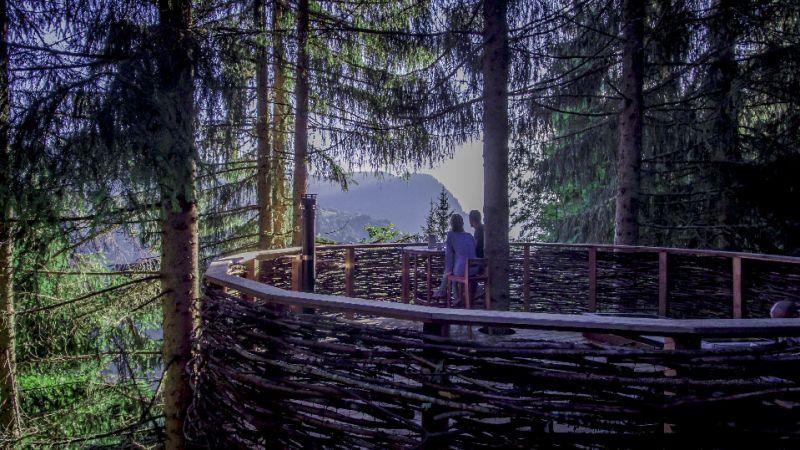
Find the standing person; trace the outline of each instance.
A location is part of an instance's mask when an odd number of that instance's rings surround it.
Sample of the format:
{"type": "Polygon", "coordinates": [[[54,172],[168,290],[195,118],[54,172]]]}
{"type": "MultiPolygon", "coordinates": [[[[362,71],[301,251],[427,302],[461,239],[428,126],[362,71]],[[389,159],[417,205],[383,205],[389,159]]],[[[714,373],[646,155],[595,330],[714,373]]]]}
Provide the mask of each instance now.
{"type": "Polygon", "coordinates": [[[476,256],[479,258],[484,258],[484,226],[482,223],[481,213],[477,210],[471,210],[469,213],[469,221],[470,225],[474,230],[474,237],[476,248],[476,256]]]}
{"type": "MultiPolygon", "coordinates": [[[[464,231],[464,222],[461,214],[453,214],[450,219],[451,231],[448,232],[445,242],[445,268],[441,284],[434,298],[444,298],[448,274],[454,274],[458,276],[464,276],[466,268],[466,260],[469,258],[476,258],[476,250],[475,241],[472,235],[464,231]]],[[[460,294],[457,298],[456,305],[460,300],[460,294]]]]}

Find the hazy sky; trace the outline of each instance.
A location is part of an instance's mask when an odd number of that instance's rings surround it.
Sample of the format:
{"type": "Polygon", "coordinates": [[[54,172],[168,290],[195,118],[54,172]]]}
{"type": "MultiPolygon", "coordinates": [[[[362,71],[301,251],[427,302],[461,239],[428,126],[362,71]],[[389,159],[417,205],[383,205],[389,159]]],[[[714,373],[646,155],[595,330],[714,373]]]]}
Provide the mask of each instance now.
{"type": "Polygon", "coordinates": [[[453,159],[447,160],[434,168],[422,170],[420,172],[432,175],[443,184],[459,201],[464,211],[468,212],[473,209],[483,211],[483,174],[482,141],[476,141],[456,149],[453,159]]]}
{"type": "MultiPolygon", "coordinates": [[[[447,160],[432,169],[421,170],[420,172],[433,175],[457,198],[466,213],[475,208],[483,213],[483,174],[482,141],[476,141],[456,149],[453,159],[447,160]]],[[[511,227],[510,236],[515,237],[519,236],[521,230],[520,226],[511,227]]]]}

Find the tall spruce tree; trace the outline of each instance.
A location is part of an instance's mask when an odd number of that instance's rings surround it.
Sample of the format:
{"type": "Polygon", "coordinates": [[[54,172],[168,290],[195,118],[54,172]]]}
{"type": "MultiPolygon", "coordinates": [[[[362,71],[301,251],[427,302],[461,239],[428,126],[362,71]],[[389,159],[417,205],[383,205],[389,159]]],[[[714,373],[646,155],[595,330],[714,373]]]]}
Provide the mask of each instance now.
{"type": "Polygon", "coordinates": [[[440,241],[444,241],[446,237],[447,233],[450,229],[450,219],[454,212],[450,204],[446,189],[443,187],[440,192],[432,214],[433,215],[434,229],[440,241]]]}
{"type": "Polygon", "coordinates": [[[712,233],[706,233],[704,241],[706,245],[728,250],[737,249],[741,244],[736,238],[737,232],[731,226],[736,223],[735,186],[739,183],[732,175],[730,168],[742,162],[738,141],[739,137],[739,113],[738,108],[739,96],[734,82],[738,74],[738,63],[736,57],[736,48],[739,30],[738,22],[742,19],[737,11],[745,5],[741,0],[717,0],[714,5],[713,14],[709,21],[709,41],[710,63],[708,68],[707,87],[712,116],[710,119],[711,125],[704,143],[707,150],[704,155],[711,162],[709,178],[714,181],[710,189],[719,188],[718,193],[708,206],[712,233]]]}
{"type": "Polygon", "coordinates": [[[282,27],[284,22],[284,7],[283,0],[273,0],[272,5],[272,68],[273,72],[272,99],[272,136],[273,160],[271,165],[273,170],[271,193],[271,204],[274,209],[272,213],[273,222],[271,227],[274,236],[273,244],[280,244],[285,242],[284,233],[286,218],[287,201],[286,190],[287,182],[285,174],[285,156],[287,152],[286,138],[288,127],[288,97],[286,89],[286,75],[287,71],[282,27]]]}
{"type": "Polygon", "coordinates": [[[490,279],[492,304],[498,309],[508,309],[510,300],[509,291],[509,272],[510,258],[509,235],[509,118],[508,89],[510,65],[508,34],[508,6],[505,0],[483,2],[483,58],[482,63],[483,85],[483,137],[484,178],[485,256],[490,260],[490,279]]]}
{"type": "MultiPolygon", "coordinates": [[[[97,440],[90,437],[125,427],[134,435],[146,422],[154,426],[161,407],[147,387],[136,381],[142,363],[148,367],[161,361],[145,363],[138,351],[157,351],[152,340],[142,338],[136,327],[152,327],[152,322],[142,323],[140,314],[153,315],[152,305],[162,297],[154,271],[140,267],[115,268],[96,246],[113,244],[113,236],[122,230],[146,232],[146,207],[138,208],[91,186],[96,180],[117,179],[114,169],[104,173],[104,160],[88,149],[77,156],[69,147],[81,139],[86,123],[93,120],[110,72],[99,68],[112,67],[125,57],[135,36],[128,20],[134,16],[129,4],[97,1],[90,10],[75,9],[72,2],[41,2],[11,3],[15,37],[10,46],[14,70],[11,83],[14,87],[12,161],[15,209],[14,284],[20,288],[16,297],[18,371],[24,378],[27,392],[20,404],[28,428],[37,430],[35,445],[24,428],[19,446],[38,445],[48,440],[63,444],[97,440]],[[126,369],[111,392],[102,374],[117,350],[128,359],[130,372],[126,369]],[[53,377],[70,377],[71,384],[52,383],[53,377]]],[[[122,191],[130,185],[115,184],[111,190],[122,191]]]]}
{"type": "Polygon", "coordinates": [[[12,190],[11,186],[12,172],[9,143],[10,115],[9,90],[8,16],[6,0],[0,0],[0,432],[5,436],[16,437],[20,430],[20,417],[16,371],[17,367],[16,358],[15,321],[13,279],[13,227],[11,222],[12,216],[12,190]]]}
{"type": "Polygon", "coordinates": [[[188,364],[191,357],[191,338],[199,299],[198,228],[197,198],[195,193],[197,154],[194,139],[194,122],[196,118],[194,103],[194,82],[197,47],[192,31],[192,0],[160,0],[159,5],[159,27],[158,43],[161,48],[156,66],[159,75],[156,93],[163,100],[159,130],[159,148],[153,149],[159,154],[156,159],[159,163],[155,168],[160,186],[162,216],[161,281],[164,293],[163,308],[164,409],[166,434],[165,445],[167,449],[186,448],[184,426],[191,395],[189,383],[188,364]]]}
{"type": "Polygon", "coordinates": [[[259,218],[258,231],[258,245],[260,249],[265,250],[272,247],[274,221],[272,216],[274,207],[272,195],[275,171],[271,166],[275,161],[272,148],[273,142],[270,135],[270,119],[269,104],[270,100],[268,46],[266,28],[266,0],[255,0],[253,4],[254,28],[259,33],[256,38],[256,119],[255,123],[257,143],[257,161],[258,166],[257,183],[257,201],[259,218]]]}
{"type": "Polygon", "coordinates": [[[623,0],[622,31],[624,42],[622,61],[622,80],[621,91],[623,98],[623,105],[619,118],[619,136],[617,160],[617,183],[615,217],[615,236],[614,243],[618,245],[637,245],[639,238],[639,209],[641,182],[642,132],[644,109],[643,95],[644,69],[644,37],[645,3],[638,0],[623,0]]]}
{"type": "Polygon", "coordinates": [[[292,243],[295,247],[301,245],[302,234],[301,225],[302,217],[301,204],[302,196],[306,194],[308,185],[309,94],[309,21],[309,0],[299,0],[297,16],[297,58],[295,64],[295,93],[294,130],[294,152],[293,189],[292,194],[293,200],[292,243]]]}

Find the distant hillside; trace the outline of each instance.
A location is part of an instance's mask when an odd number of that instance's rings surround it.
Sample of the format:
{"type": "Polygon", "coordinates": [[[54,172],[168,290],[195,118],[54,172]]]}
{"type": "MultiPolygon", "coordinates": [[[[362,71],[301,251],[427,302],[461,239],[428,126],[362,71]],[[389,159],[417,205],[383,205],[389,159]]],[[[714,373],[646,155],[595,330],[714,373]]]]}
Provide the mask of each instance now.
{"type": "Polygon", "coordinates": [[[335,241],[344,243],[357,242],[369,236],[364,227],[368,225],[375,226],[387,226],[390,222],[384,219],[376,219],[367,215],[340,211],[328,208],[321,207],[317,209],[315,228],[318,235],[335,241]]]}
{"type": "MultiPolygon", "coordinates": [[[[419,233],[429,209],[431,199],[436,200],[443,186],[438,180],[428,174],[413,174],[408,180],[387,174],[377,176],[370,173],[357,173],[354,177],[355,181],[347,192],[343,192],[338,185],[318,180],[311,180],[308,193],[318,193],[318,208],[323,209],[333,209],[343,212],[361,214],[377,219],[384,219],[395,225],[397,229],[409,233],[419,233]]],[[[461,206],[457,199],[448,191],[449,200],[453,210],[463,214],[461,206]]]]}

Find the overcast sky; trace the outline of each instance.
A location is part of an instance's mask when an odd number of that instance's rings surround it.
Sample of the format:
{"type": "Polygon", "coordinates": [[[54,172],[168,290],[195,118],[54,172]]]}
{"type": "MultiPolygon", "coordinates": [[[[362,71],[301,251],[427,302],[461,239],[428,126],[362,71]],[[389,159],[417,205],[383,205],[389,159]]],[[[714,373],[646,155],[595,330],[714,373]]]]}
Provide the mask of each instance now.
{"type": "Polygon", "coordinates": [[[447,160],[434,168],[422,170],[420,172],[432,175],[444,185],[459,201],[464,211],[468,212],[473,209],[483,211],[483,175],[482,142],[476,141],[456,149],[453,159],[447,160]]]}

